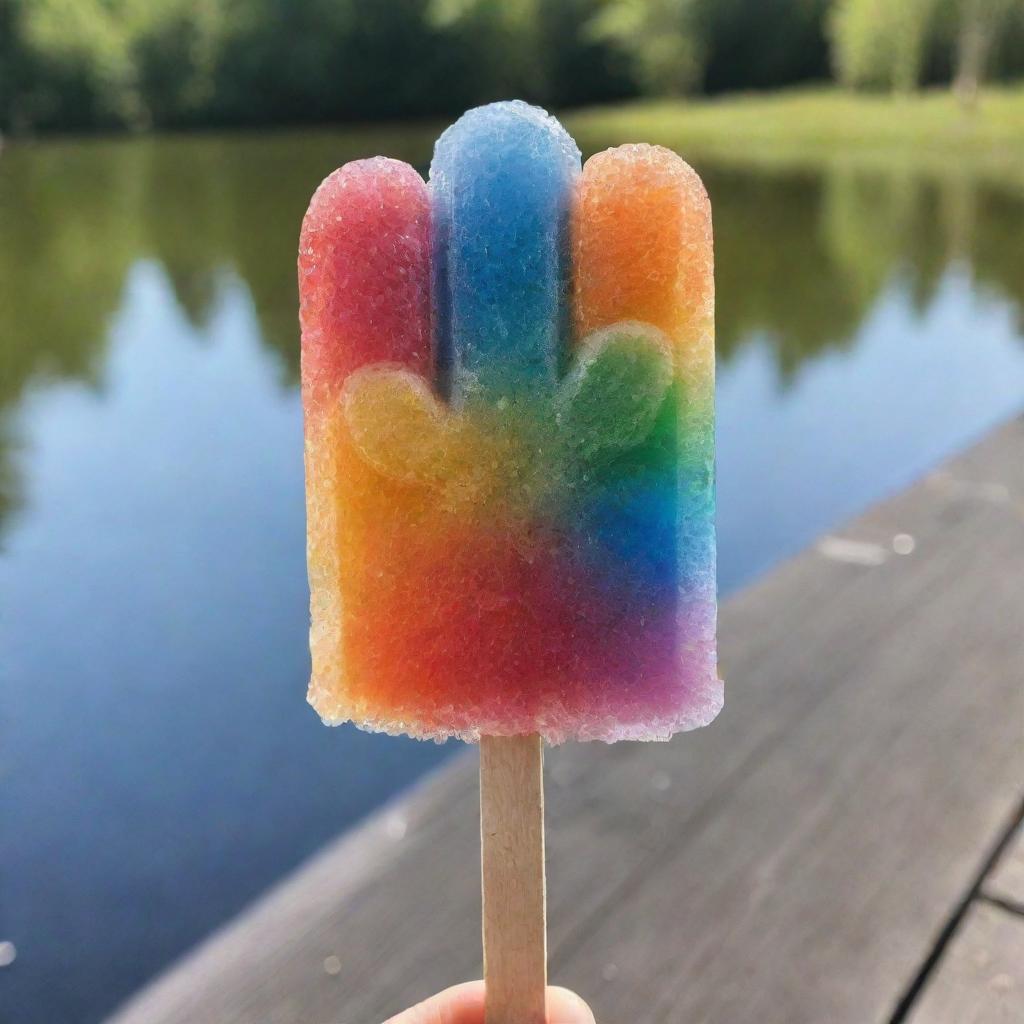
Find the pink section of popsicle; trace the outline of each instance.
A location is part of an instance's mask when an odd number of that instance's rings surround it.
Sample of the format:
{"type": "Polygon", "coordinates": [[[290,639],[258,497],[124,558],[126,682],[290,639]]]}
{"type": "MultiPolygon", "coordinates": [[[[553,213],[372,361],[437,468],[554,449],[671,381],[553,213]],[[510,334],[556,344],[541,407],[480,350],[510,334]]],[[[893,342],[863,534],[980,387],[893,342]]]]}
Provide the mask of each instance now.
{"type": "Polygon", "coordinates": [[[300,317],[303,333],[303,381],[318,402],[336,398],[347,376],[361,365],[395,361],[429,377],[431,361],[430,268],[430,202],[427,186],[413,168],[402,162],[381,157],[347,164],[330,175],[316,191],[303,224],[299,249],[300,317]]]}

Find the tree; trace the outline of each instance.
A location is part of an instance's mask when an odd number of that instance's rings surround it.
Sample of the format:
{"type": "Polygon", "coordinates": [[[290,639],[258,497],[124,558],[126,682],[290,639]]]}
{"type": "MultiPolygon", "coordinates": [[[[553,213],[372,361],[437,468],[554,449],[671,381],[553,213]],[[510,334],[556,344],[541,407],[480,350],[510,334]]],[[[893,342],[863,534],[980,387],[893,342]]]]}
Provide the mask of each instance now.
{"type": "Polygon", "coordinates": [[[30,121],[44,124],[52,122],[69,126],[131,124],[141,120],[142,105],[137,91],[131,49],[130,26],[133,0],[34,0],[20,6],[18,27],[29,65],[25,94],[25,112],[30,121]]]}
{"type": "Polygon", "coordinates": [[[847,86],[885,87],[898,92],[909,92],[919,85],[926,52],[934,25],[939,0],[838,0],[828,20],[834,70],[840,81],[847,86]]]}
{"type": "Polygon", "coordinates": [[[548,68],[545,62],[540,12],[544,0],[431,0],[430,20],[437,29],[451,33],[460,39],[473,56],[472,67],[480,100],[517,96],[536,101],[543,101],[548,91],[548,68]]]}
{"type": "Polygon", "coordinates": [[[984,77],[988,60],[996,34],[1006,24],[1013,9],[1019,6],[1019,0],[959,0],[959,26],[956,48],[956,69],[952,87],[965,108],[970,110],[975,105],[980,84],[984,77]]]}
{"type": "Polygon", "coordinates": [[[225,12],[222,0],[163,0],[141,11],[133,28],[132,54],[136,67],[136,81],[149,121],[159,125],[177,125],[198,120],[208,109],[214,93],[216,68],[220,59],[225,32],[225,12]]]}
{"type": "Polygon", "coordinates": [[[621,46],[633,59],[640,79],[648,92],[658,95],[682,95],[696,88],[701,82],[704,64],[705,49],[700,29],[699,0],[609,0],[590,22],[589,30],[596,39],[612,41],[621,46]]]}
{"type": "Polygon", "coordinates": [[[706,92],[715,93],[731,90],[774,88],[812,79],[827,79],[829,71],[827,42],[825,38],[825,17],[832,0],[700,0],[698,13],[699,33],[706,55],[703,82],[706,92]]]}
{"type": "Polygon", "coordinates": [[[63,0],[33,0],[14,5],[7,44],[21,57],[16,85],[8,88],[4,108],[22,113],[29,125],[71,127],[148,127],[154,124],[181,121],[183,112],[200,110],[210,97],[220,29],[222,0],[63,0]]]}

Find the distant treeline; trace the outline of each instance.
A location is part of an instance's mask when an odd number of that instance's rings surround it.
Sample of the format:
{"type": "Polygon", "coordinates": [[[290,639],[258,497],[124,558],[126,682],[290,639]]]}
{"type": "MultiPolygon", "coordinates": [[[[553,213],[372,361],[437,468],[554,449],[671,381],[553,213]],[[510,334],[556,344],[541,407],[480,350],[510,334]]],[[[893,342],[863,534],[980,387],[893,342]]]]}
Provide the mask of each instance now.
{"type": "Polygon", "coordinates": [[[834,76],[848,86],[908,90],[924,83],[953,82],[968,103],[982,78],[1024,75],[1024,0],[0,0],[0,131],[11,132],[323,122],[444,114],[501,96],[516,95],[558,108],[640,96],[771,88],[834,76]]]}

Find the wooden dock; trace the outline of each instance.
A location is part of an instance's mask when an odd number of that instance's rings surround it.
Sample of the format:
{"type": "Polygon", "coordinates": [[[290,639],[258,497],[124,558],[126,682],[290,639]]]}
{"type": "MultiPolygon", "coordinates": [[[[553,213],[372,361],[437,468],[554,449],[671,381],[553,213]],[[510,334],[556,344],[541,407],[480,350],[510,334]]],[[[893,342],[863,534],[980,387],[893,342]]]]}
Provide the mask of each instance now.
{"type": "MultiPolygon", "coordinates": [[[[588,998],[601,1024],[1014,1024],[1024,1022],[1024,530],[1024,418],[1011,422],[907,491],[883,503],[725,604],[719,633],[728,704],[717,724],[667,744],[571,745],[548,752],[550,975],[588,998]]],[[[435,990],[481,974],[476,756],[463,756],[328,848],[131,1001],[114,1019],[117,1024],[375,1024],[435,990]]]]}

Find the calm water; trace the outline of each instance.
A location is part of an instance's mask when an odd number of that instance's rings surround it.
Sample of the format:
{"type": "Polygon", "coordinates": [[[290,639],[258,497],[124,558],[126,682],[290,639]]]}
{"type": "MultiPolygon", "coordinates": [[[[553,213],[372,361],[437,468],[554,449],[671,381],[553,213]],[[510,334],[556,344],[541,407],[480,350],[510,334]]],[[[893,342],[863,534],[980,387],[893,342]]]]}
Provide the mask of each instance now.
{"type": "MultiPolygon", "coordinates": [[[[302,700],[308,664],[294,244],[308,194],[325,173],[346,159],[383,150],[425,164],[428,137],[413,133],[53,144],[5,151],[0,159],[0,659],[3,675],[0,756],[0,939],[15,942],[18,959],[0,972],[0,1018],[21,1024],[86,1024],[98,1018],[324,842],[454,749],[322,728],[302,700]]],[[[1024,403],[1024,191],[961,170],[939,179],[912,168],[865,171],[843,166],[791,172],[718,168],[696,159],[714,201],[719,262],[721,584],[726,593],[972,439],[1024,403]]]]}

